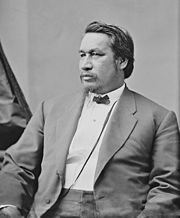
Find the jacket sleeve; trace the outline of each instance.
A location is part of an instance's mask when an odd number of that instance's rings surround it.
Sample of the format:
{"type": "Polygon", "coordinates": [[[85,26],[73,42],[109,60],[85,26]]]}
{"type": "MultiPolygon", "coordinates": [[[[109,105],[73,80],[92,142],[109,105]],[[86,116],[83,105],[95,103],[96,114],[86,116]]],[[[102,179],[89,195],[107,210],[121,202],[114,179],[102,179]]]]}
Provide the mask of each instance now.
{"type": "Polygon", "coordinates": [[[142,212],[137,218],[151,218],[149,217],[158,218],[167,218],[174,217],[172,218],[180,217],[180,171],[180,135],[176,118],[175,114],[173,112],[169,112],[161,122],[157,130],[153,145],[152,158],[152,168],[149,180],[150,189],[148,194],[147,199],[144,210],[142,212]]]}
{"type": "Polygon", "coordinates": [[[44,136],[43,132],[44,120],[44,102],[38,108],[33,117],[32,117],[23,134],[17,143],[12,146],[6,151],[4,159],[3,166],[0,172],[0,205],[10,204],[24,210],[26,214],[29,210],[33,200],[34,195],[37,189],[37,182],[41,169],[41,163],[43,151],[43,140],[44,136]]]}

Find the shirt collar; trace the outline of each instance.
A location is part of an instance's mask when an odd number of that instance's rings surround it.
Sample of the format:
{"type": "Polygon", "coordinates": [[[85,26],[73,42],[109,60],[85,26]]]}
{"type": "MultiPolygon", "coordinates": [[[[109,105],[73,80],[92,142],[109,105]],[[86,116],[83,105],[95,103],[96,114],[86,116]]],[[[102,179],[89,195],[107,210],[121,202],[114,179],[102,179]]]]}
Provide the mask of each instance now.
{"type": "MultiPolygon", "coordinates": [[[[125,82],[121,87],[110,92],[106,93],[102,95],[101,95],[102,97],[106,95],[108,95],[109,98],[112,103],[118,100],[121,96],[125,87],[125,82]]],[[[92,102],[94,96],[99,96],[98,94],[93,93],[89,92],[88,96],[89,100],[89,102],[92,102]]]]}

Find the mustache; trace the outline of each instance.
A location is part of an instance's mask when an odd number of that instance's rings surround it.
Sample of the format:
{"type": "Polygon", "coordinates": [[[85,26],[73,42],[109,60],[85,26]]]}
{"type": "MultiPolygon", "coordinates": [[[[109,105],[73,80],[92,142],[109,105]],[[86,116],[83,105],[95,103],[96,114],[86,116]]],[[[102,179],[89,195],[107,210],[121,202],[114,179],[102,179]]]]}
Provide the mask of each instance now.
{"type": "Polygon", "coordinates": [[[85,73],[81,73],[80,78],[81,79],[84,77],[91,77],[92,79],[96,79],[97,77],[97,75],[92,73],[86,73],[88,72],[85,73]]]}

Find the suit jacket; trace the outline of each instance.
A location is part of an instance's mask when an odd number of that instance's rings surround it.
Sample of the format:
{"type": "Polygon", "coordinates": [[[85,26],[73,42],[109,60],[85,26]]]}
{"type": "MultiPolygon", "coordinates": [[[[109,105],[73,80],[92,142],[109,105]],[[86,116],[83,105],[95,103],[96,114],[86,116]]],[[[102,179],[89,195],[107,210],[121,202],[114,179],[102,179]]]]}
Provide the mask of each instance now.
{"type": "MultiPolygon", "coordinates": [[[[136,93],[131,91],[126,87],[109,121],[101,146],[98,159],[94,181],[94,189],[97,206],[101,217],[105,218],[128,217],[137,217],[141,218],[146,217],[178,217],[179,212],[178,201],[180,202],[179,155],[180,136],[175,114],[142,96],[136,93]]],[[[9,148],[5,156],[4,166],[1,173],[0,180],[0,204],[12,204],[23,209],[27,214],[31,207],[30,217],[39,217],[52,207],[59,196],[64,182],[65,165],[69,147],[77,126],[78,120],[81,114],[85,94],[73,94],[72,96],[61,98],[57,98],[43,102],[35,113],[17,144],[9,148]]]]}

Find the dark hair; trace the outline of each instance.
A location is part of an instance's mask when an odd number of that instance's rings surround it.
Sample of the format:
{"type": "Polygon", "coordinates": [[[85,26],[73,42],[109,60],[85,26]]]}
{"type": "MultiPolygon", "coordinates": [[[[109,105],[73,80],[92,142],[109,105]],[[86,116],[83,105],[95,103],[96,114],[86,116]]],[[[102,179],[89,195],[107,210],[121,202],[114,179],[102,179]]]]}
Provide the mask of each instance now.
{"type": "Polygon", "coordinates": [[[134,66],[134,44],[132,38],[128,32],[124,29],[120,28],[117,26],[104,23],[96,21],[93,22],[92,22],[86,27],[85,32],[86,33],[102,33],[108,35],[111,41],[111,46],[113,53],[114,51],[115,58],[119,58],[120,56],[123,60],[127,59],[128,61],[128,63],[124,70],[125,78],[128,78],[131,74],[133,70],[134,66]]]}

